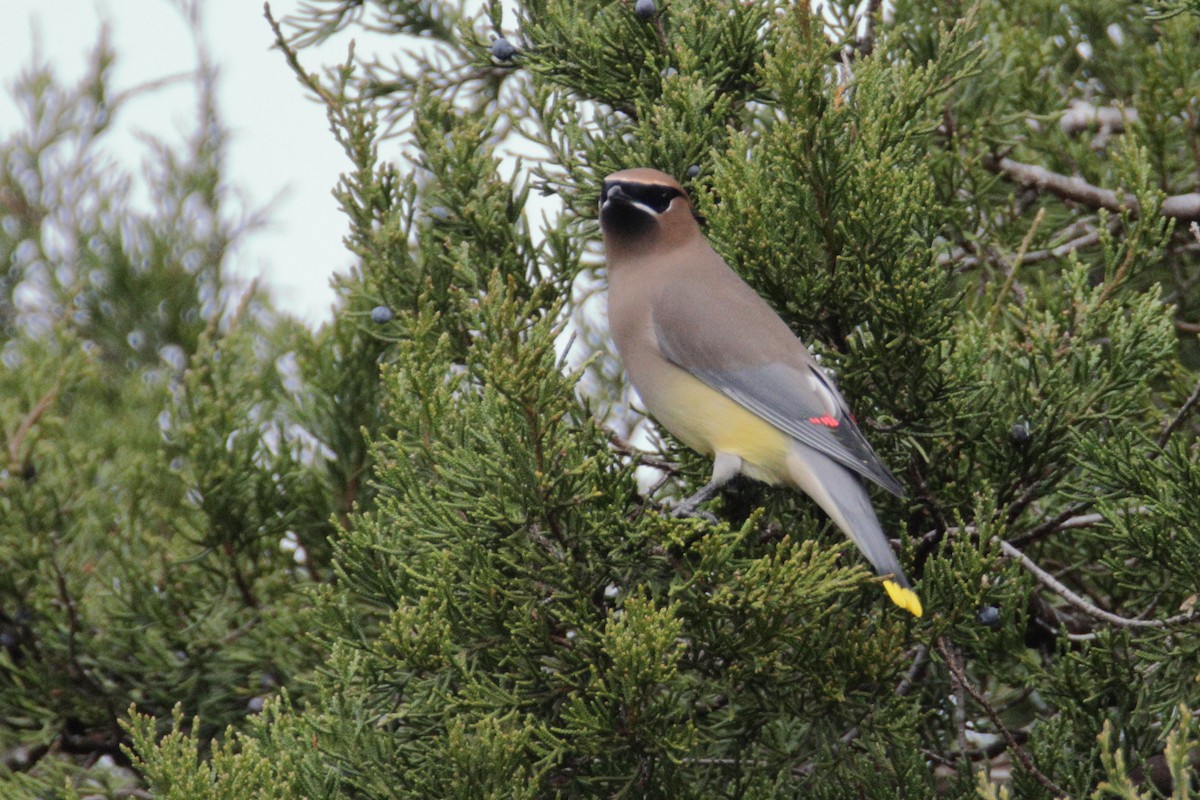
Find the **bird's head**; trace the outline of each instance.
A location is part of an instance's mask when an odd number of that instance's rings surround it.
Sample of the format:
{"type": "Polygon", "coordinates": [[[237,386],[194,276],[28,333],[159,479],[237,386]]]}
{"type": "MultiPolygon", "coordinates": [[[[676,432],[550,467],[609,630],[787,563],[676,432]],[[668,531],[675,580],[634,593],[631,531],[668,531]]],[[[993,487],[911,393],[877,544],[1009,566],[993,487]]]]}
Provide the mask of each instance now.
{"type": "Polygon", "coordinates": [[[677,244],[700,232],[690,199],[680,184],[665,173],[647,168],[636,168],[613,173],[605,178],[600,196],[600,222],[607,250],[629,247],[647,248],[677,244]]]}

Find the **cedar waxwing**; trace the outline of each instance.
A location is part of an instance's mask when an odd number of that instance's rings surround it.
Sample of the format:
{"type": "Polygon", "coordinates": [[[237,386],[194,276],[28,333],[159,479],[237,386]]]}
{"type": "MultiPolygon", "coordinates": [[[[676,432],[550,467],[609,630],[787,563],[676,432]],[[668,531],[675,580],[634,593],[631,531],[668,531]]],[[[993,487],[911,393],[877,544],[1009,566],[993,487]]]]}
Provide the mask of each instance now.
{"type": "Polygon", "coordinates": [[[603,183],[600,212],[609,280],[608,310],[611,333],[630,379],[650,413],[686,446],[715,459],[711,481],[681,506],[688,514],[738,472],[771,484],[787,484],[805,491],[855,543],[878,574],[889,577],[882,583],[893,603],[919,617],[923,611],[881,529],[862,479],[867,478],[900,497],[903,487],[881,462],[856,425],[836,386],[792,331],[710,246],[699,226],[688,196],[678,182],[658,170],[640,168],[611,173],[603,183]]]}

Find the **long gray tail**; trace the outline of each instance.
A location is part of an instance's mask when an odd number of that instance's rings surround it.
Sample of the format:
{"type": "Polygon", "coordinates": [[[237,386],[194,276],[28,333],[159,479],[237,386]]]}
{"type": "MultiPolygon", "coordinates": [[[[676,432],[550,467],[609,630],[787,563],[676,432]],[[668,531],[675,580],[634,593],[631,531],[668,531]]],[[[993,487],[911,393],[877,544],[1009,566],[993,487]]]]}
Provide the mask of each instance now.
{"type": "Polygon", "coordinates": [[[910,585],[879,523],[862,480],[852,472],[821,453],[796,442],[788,454],[788,465],[790,476],[797,486],[810,495],[854,543],[874,568],[875,572],[882,576],[891,575],[896,583],[905,588],[910,585]]]}

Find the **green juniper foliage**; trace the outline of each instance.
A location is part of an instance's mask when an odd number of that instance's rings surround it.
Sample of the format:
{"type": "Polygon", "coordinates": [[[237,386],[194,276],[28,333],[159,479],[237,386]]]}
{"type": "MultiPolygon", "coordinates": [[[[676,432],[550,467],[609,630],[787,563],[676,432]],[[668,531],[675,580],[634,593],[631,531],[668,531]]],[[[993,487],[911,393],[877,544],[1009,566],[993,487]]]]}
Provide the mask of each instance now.
{"type": "Polygon", "coordinates": [[[275,28],[284,58],[324,107],[349,164],[337,189],[355,261],[332,321],[314,334],[231,288],[221,269],[231,244],[254,222],[229,208],[221,157],[226,141],[202,82],[202,135],[176,148],[160,146],[150,215],[122,201],[129,179],[99,168],[114,102],[102,46],[92,75],[72,89],[41,67],[16,85],[28,119],[4,138],[0,177],[0,356],[0,742],[4,796],[207,798],[922,798],[1187,798],[1199,791],[1200,597],[1200,289],[1200,52],[1194,3],[1044,2],[797,4],[705,0],[489,3],[320,0],[275,28]],[[909,494],[874,498],[927,611],[919,621],[899,612],[828,520],[800,493],[742,481],[709,505],[718,522],[672,517],[667,504],[705,481],[709,462],[654,434],[631,408],[597,314],[596,187],[609,171],[653,165],[685,181],[715,247],[835,372],[867,435],[909,494]],[[367,26],[393,34],[400,57],[362,57],[313,73],[314,47],[367,26]]]}
{"type": "Polygon", "coordinates": [[[286,372],[274,367],[289,353],[304,353],[302,372],[332,400],[338,383],[322,382],[336,356],[299,325],[276,317],[256,293],[233,290],[222,274],[230,250],[260,222],[256,214],[241,212],[223,173],[228,137],[214,108],[212,68],[205,66],[195,84],[201,125],[183,142],[148,141],[145,168],[140,175],[117,165],[111,151],[114,125],[138,94],[113,91],[110,72],[116,58],[103,35],[80,82],[63,83],[46,63],[33,64],[13,83],[23,125],[4,132],[0,150],[0,257],[5,265],[0,304],[0,754],[0,795],[6,798],[57,796],[74,784],[86,795],[125,796],[138,779],[125,767],[123,721],[130,705],[166,718],[177,703],[204,720],[194,731],[206,739],[237,723],[280,685],[289,685],[322,657],[309,637],[299,585],[328,577],[329,542],[343,487],[338,481],[357,449],[325,435],[354,410],[349,402],[332,413],[286,389],[286,372]],[[279,543],[288,537],[311,556],[303,567],[279,543]],[[347,458],[331,468],[320,454],[322,445],[347,458]],[[131,198],[135,184],[149,197],[149,212],[131,198]]]}

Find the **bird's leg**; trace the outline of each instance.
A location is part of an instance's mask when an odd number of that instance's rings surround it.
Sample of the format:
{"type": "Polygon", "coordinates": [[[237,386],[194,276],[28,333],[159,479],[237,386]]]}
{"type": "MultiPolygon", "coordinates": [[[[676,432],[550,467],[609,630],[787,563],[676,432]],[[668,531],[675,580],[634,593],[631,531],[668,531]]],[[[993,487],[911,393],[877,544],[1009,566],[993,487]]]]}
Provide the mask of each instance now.
{"type": "Polygon", "coordinates": [[[712,498],[720,488],[740,471],[742,463],[740,457],[727,453],[718,453],[714,461],[713,472],[710,481],[679,505],[673,512],[675,516],[697,516],[714,523],[717,521],[713,514],[698,510],[698,506],[712,498]]]}
{"type": "Polygon", "coordinates": [[[711,481],[704,486],[676,507],[673,512],[673,516],[682,517],[698,516],[712,523],[717,521],[715,516],[708,512],[698,510],[698,506],[710,499],[719,489],[721,484],[711,481]]]}

